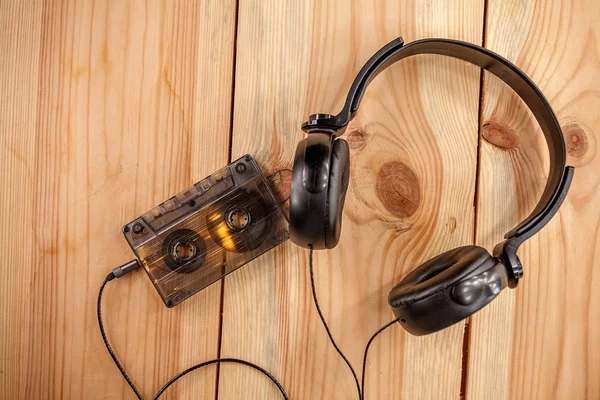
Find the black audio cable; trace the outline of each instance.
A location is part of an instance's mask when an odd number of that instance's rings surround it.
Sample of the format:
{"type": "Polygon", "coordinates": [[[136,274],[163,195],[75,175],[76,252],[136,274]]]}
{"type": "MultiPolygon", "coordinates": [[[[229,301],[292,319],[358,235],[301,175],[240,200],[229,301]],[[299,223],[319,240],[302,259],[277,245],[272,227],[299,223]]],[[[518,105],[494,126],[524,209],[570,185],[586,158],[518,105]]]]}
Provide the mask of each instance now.
{"type": "Polygon", "coordinates": [[[328,325],[322,313],[317,297],[315,286],[313,267],[313,247],[309,244],[309,269],[311,284],[313,298],[319,317],[332,344],[337,352],[345,362],[352,374],[357,388],[359,400],[364,400],[365,376],[368,353],[370,347],[375,338],[381,333],[399,320],[398,318],[389,322],[373,334],[366,345],[363,358],[361,384],[359,384],[357,374],[349,361],[343,352],[338,346],[333,338],[328,325]]]}
{"type": "Polygon", "coordinates": [[[398,322],[399,318],[396,319],[389,322],[373,334],[369,340],[365,349],[363,358],[362,371],[362,376],[361,395],[360,400],[364,400],[365,386],[365,381],[366,365],[368,353],[370,347],[375,338],[381,333],[389,327],[393,325],[398,322]]]}
{"type": "MultiPolygon", "coordinates": [[[[313,267],[313,249],[310,247],[309,260],[309,268],[313,300],[320,319],[332,344],[337,352],[342,358],[348,367],[352,374],[356,385],[359,400],[364,400],[365,379],[366,365],[369,349],[372,343],[377,336],[389,327],[399,320],[397,319],[389,322],[373,334],[369,340],[366,346],[363,359],[362,370],[361,383],[359,383],[358,377],[350,362],[334,340],[329,327],[322,313],[316,292],[313,267]]],[[[99,327],[103,341],[112,359],[122,375],[139,400],[143,400],[143,397],[121,364],[109,343],[103,324],[101,308],[101,303],[103,292],[108,282],[121,277],[139,268],[140,264],[136,259],[114,269],[107,276],[104,280],[99,290],[97,302],[97,314],[99,327]]],[[[260,372],[269,378],[276,386],[284,399],[290,400],[282,385],[273,375],[263,368],[251,362],[235,358],[219,358],[197,364],[177,374],[164,385],[154,396],[154,400],[158,399],[174,382],[191,372],[206,366],[221,363],[236,363],[248,366],[260,372]]]]}
{"type": "Polygon", "coordinates": [[[349,361],[343,352],[338,346],[333,338],[328,325],[326,322],[321,310],[317,297],[316,293],[314,276],[313,267],[313,253],[314,251],[312,245],[309,245],[310,252],[309,255],[309,271],[311,284],[312,294],[315,306],[319,317],[329,338],[329,339],[336,351],[344,361],[348,367],[351,372],[355,382],[357,388],[359,399],[362,400],[361,389],[357,375],[354,369],[349,361]]]}
{"type": "MultiPolygon", "coordinates": [[[[136,259],[128,263],[116,268],[110,273],[106,277],[99,290],[97,302],[97,314],[99,327],[103,341],[112,359],[118,368],[124,378],[135,394],[138,399],[143,400],[142,395],[126,372],[116,356],[108,341],[102,320],[101,305],[102,296],[104,289],[108,282],[116,278],[119,278],[139,268],[140,264],[136,259]]],[[[174,382],[191,372],[200,368],[210,365],[224,363],[236,363],[248,366],[260,372],[269,378],[277,387],[285,400],[290,400],[282,385],[273,375],[263,368],[251,362],[235,358],[219,358],[197,364],[177,374],[162,387],[154,396],[154,400],[158,399],[174,382]]]]}

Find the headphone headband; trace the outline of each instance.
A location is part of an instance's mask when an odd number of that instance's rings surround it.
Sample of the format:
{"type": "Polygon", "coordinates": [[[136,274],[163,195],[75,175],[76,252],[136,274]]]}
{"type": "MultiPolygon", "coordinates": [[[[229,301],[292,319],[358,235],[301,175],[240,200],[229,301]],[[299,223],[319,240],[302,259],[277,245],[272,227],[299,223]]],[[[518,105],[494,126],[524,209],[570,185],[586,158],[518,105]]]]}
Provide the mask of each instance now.
{"type": "MultiPolygon", "coordinates": [[[[462,41],[447,39],[428,39],[418,40],[405,45],[402,38],[397,38],[382,48],[370,58],[359,72],[351,87],[342,111],[336,116],[325,114],[313,114],[301,127],[306,132],[333,132],[335,137],[344,133],[345,128],[357,111],[367,86],[379,73],[392,64],[406,57],[422,54],[438,54],[460,59],[476,65],[488,71],[503,80],[522,99],[532,112],[543,132],[549,149],[550,167],[546,186],[538,203],[530,215],[504,236],[507,240],[500,245],[516,249],[522,242],[537,233],[555,214],[565,198],[573,176],[573,167],[566,166],[566,148],[561,128],[551,107],[541,91],[529,77],[515,65],[503,57],[483,47],[462,41]]],[[[505,253],[505,249],[498,249],[498,253],[505,253]]]]}

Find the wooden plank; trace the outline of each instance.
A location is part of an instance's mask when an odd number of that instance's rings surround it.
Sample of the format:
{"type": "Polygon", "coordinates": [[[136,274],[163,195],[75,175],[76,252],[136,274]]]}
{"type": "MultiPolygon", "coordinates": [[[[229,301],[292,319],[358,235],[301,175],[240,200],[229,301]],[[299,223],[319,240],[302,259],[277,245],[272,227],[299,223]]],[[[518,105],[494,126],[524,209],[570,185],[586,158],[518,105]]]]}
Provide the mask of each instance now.
{"type": "MultiPolygon", "coordinates": [[[[235,1],[155,2],[68,1],[18,2],[2,7],[2,27],[7,22],[9,36],[2,35],[1,44],[13,57],[2,63],[2,117],[9,116],[9,123],[2,125],[2,208],[2,250],[6,249],[2,272],[9,273],[0,293],[3,304],[11,304],[11,310],[2,312],[1,398],[132,398],[131,392],[110,359],[100,339],[95,314],[95,301],[100,283],[111,268],[133,257],[120,233],[121,225],[228,162],[235,16],[235,1]]],[[[144,394],[149,397],[173,374],[197,362],[217,355],[219,338],[220,284],[215,285],[174,309],[166,309],[143,271],[107,286],[104,303],[104,318],[113,347],[144,394]]],[[[213,367],[171,390],[171,394],[215,397],[216,375],[213,367]]]]}
{"type": "MultiPolygon", "coordinates": [[[[316,254],[316,284],[321,304],[334,336],[356,368],[360,368],[363,349],[370,334],[394,317],[387,304],[388,292],[405,274],[430,257],[473,240],[475,177],[480,70],[455,60],[432,56],[409,59],[380,75],[368,90],[359,114],[345,135],[352,150],[352,177],[347,200],[341,244],[334,250],[316,254]]],[[[240,0],[239,11],[234,118],[233,157],[248,153],[254,154],[268,172],[291,169],[296,144],[304,136],[298,126],[312,112],[336,112],[341,108],[351,81],[370,54],[400,34],[408,41],[423,37],[440,36],[482,43],[483,1],[454,1],[437,8],[428,1],[395,2],[371,1],[345,2],[332,0],[284,2],[240,0]]],[[[308,252],[287,243],[224,279],[222,356],[246,358],[263,366],[282,380],[292,398],[328,399],[335,398],[355,398],[355,388],[349,372],[328,341],[312,303],[308,274],[308,252]]],[[[457,398],[460,392],[463,325],[428,337],[410,337],[397,326],[384,334],[374,345],[369,359],[367,398],[457,398]]],[[[241,366],[222,366],[218,396],[223,399],[244,398],[281,398],[273,384],[261,375],[241,366]]]]}
{"type": "MultiPolygon", "coordinates": [[[[600,165],[597,134],[600,129],[600,63],[598,42],[600,10],[595,1],[564,1],[530,2],[489,0],[486,45],[517,63],[541,87],[557,114],[566,138],[569,164],[576,167],[575,177],[569,194],[558,216],[541,232],[518,251],[525,273],[517,289],[506,293],[472,320],[466,396],[470,399],[509,398],[577,399],[600,397],[600,300],[597,294],[600,289],[600,278],[595,257],[600,249],[599,225],[600,165]]],[[[547,149],[539,127],[519,99],[494,77],[486,76],[482,119],[483,127],[477,224],[477,242],[490,249],[501,239],[502,235],[530,212],[542,192],[548,167],[547,149]]]]}
{"type": "Polygon", "coordinates": [[[34,253],[30,244],[35,238],[32,232],[35,222],[36,183],[34,174],[35,160],[32,156],[36,147],[36,115],[40,44],[41,9],[38,4],[17,0],[0,2],[0,220],[0,250],[3,260],[0,265],[2,276],[0,280],[0,384],[0,398],[25,398],[28,384],[22,377],[27,374],[26,356],[30,353],[25,344],[31,341],[31,333],[27,323],[32,317],[28,301],[31,295],[30,281],[34,271],[34,253]]]}

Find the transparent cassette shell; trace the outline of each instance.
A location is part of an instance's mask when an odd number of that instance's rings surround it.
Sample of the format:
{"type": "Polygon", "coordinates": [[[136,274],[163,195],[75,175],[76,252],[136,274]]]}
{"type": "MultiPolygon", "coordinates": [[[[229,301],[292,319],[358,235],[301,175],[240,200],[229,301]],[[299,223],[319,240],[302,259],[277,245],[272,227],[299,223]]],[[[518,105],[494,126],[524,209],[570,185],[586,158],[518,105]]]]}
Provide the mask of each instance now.
{"type": "Polygon", "coordinates": [[[285,214],[273,194],[259,166],[250,155],[246,155],[202,180],[147,212],[123,227],[125,238],[145,269],[167,307],[174,306],[289,238],[289,227],[285,214]]]}

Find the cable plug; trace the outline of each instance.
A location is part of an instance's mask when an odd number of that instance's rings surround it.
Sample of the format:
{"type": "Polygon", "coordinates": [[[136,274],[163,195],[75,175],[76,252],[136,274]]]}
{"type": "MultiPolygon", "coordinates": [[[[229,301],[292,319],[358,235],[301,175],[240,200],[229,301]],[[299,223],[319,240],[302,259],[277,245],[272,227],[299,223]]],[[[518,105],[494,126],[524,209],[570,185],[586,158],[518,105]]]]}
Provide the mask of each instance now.
{"type": "Polygon", "coordinates": [[[141,267],[141,265],[137,259],[135,259],[113,269],[111,273],[108,274],[107,279],[109,281],[116,278],[119,278],[141,267]]]}

